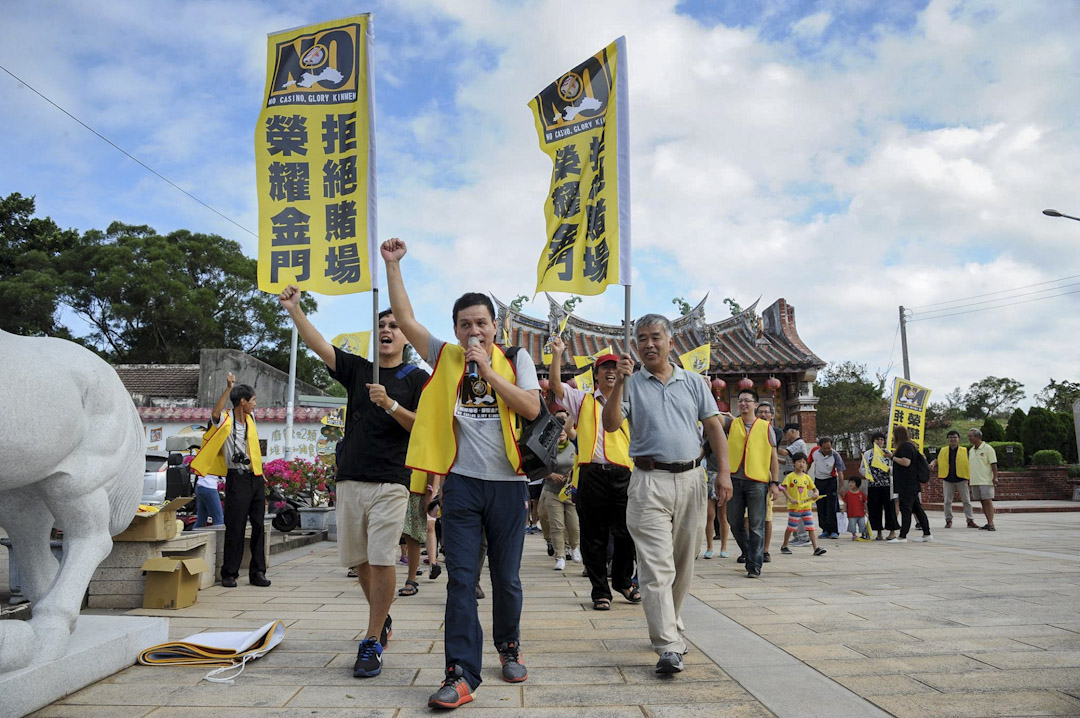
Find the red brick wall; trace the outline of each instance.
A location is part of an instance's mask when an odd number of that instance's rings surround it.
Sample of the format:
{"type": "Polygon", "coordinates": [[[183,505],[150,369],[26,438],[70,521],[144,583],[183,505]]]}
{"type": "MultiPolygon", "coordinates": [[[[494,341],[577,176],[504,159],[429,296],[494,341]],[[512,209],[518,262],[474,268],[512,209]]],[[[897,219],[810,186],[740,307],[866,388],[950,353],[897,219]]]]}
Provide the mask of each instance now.
{"type": "Polygon", "coordinates": [[[816,444],[818,437],[816,427],[816,412],[809,412],[805,411],[798,414],[798,422],[800,429],[801,438],[809,445],[816,444]]]}
{"type": "MultiPolygon", "coordinates": [[[[1067,467],[1045,467],[1043,468],[1032,468],[1022,471],[999,471],[999,481],[995,491],[995,500],[1011,501],[1022,500],[1072,500],[1072,488],[1068,481],[1067,467]]],[[[939,503],[943,500],[942,481],[933,476],[923,490],[923,503],[939,503]]]]}

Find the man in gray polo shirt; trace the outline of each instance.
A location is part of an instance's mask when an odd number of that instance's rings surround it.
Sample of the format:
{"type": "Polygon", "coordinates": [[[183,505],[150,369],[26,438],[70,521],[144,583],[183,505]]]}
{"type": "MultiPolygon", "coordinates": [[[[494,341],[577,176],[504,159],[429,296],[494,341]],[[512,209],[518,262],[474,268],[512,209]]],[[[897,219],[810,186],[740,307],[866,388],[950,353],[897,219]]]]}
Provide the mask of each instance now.
{"type": "Polygon", "coordinates": [[[637,550],[639,579],[652,647],[660,655],[656,673],[674,673],[683,670],[682,656],[688,649],[678,630],[680,609],[690,588],[706,496],[706,485],[701,466],[700,421],[718,462],[716,494],[721,505],[732,496],[726,439],[718,417],[719,413],[705,380],[673,364],[670,359],[674,344],[671,322],[661,315],[647,314],[635,322],[635,345],[645,368],[635,375],[633,358],[624,355],[619,362],[616,383],[602,413],[605,431],[617,431],[625,417],[630,427],[630,453],[635,463],[628,487],[626,521],[637,550]]]}

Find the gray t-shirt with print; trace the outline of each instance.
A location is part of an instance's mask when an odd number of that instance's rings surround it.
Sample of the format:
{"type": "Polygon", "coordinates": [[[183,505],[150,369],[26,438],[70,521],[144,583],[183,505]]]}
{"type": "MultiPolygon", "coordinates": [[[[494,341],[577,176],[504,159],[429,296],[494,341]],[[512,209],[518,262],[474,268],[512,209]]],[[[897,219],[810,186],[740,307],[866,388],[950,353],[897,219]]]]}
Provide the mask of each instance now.
{"type": "MultiPolygon", "coordinates": [[[[462,395],[457,398],[454,411],[457,437],[457,455],[451,468],[451,472],[474,478],[493,481],[526,481],[526,477],[516,474],[507,457],[495,392],[487,383],[481,380],[471,385],[466,381],[462,381],[462,395]]],[[[528,391],[539,391],[540,387],[533,361],[526,350],[518,350],[515,358],[516,384],[519,388],[528,391]]],[[[434,367],[443,346],[447,343],[431,335],[429,342],[427,362],[434,367]]]]}
{"type": "MultiPolygon", "coordinates": [[[[239,422],[231,421],[230,430],[222,449],[227,469],[243,471],[251,471],[250,456],[248,456],[247,431],[247,421],[239,422]],[[232,460],[238,453],[242,453],[250,461],[247,465],[232,460]]],[[[224,410],[215,425],[220,428],[225,419],[226,413],[224,410]]],[[[231,410],[228,415],[233,416],[231,410]]]]}

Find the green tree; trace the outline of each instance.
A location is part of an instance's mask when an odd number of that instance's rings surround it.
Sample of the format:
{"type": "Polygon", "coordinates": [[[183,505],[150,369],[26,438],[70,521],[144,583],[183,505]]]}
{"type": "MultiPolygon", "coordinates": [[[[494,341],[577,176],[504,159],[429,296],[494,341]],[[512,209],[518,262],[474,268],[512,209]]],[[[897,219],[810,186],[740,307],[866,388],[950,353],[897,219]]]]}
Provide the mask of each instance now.
{"type": "Polygon", "coordinates": [[[972,384],[964,395],[965,414],[971,418],[984,419],[993,416],[1008,414],[1024,397],[1023,385],[1019,382],[1010,378],[1001,378],[990,376],[972,384]]]}
{"type": "Polygon", "coordinates": [[[945,401],[944,418],[948,420],[954,420],[962,417],[964,408],[964,391],[959,387],[955,387],[952,391],[945,395],[945,401]]]}
{"type": "Polygon", "coordinates": [[[862,435],[873,430],[886,428],[888,423],[888,402],[884,396],[884,377],[870,378],[865,364],[847,361],[828,365],[819,376],[814,390],[819,399],[817,410],[817,424],[819,436],[832,436],[838,448],[843,448],[849,451],[858,449],[862,435]]]}
{"type": "MultiPolygon", "coordinates": [[[[288,372],[291,325],[276,296],[257,290],[256,260],[246,257],[237,242],[215,235],[179,230],[163,236],[146,226],[132,226],[116,222],[104,232],[93,230],[84,233],[62,261],[62,302],[92,327],[88,340],[107,359],[115,363],[196,363],[202,347],[236,348],[288,372]]],[[[305,350],[298,352],[297,377],[326,389],[332,385],[323,363],[305,350]]],[[[314,312],[318,304],[309,294],[301,302],[306,313],[314,312]]]]}
{"type": "Polygon", "coordinates": [[[1067,463],[1078,463],[1078,450],[1074,418],[1072,412],[1057,412],[1056,415],[1064,433],[1063,440],[1059,450],[1067,463]]]}
{"type": "Polygon", "coordinates": [[[1032,456],[1038,451],[1048,449],[1059,450],[1063,444],[1066,432],[1061,423],[1053,412],[1041,407],[1032,407],[1024,423],[1022,431],[1023,442],[1026,454],[1032,456]]]}
{"type": "Polygon", "coordinates": [[[672,299],[672,304],[677,306],[679,310],[680,316],[684,316],[688,314],[692,311],[692,306],[682,297],[677,297],[672,299]]]}
{"type": "Polygon", "coordinates": [[[1006,436],[1005,431],[999,422],[992,417],[987,417],[980,428],[983,435],[983,440],[989,442],[1006,441],[1006,436]]]}
{"type": "Polygon", "coordinates": [[[59,273],[59,262],[78,240],[78,233],[73,230],[62,230],[49,218],[34,218],[35,199],[14,193],[0,199],[0,329],[20,335],[72,337],[66,328],[56,323],[62,285],[59,273]]]}
{"type": "Polygon", "coordinates": [[[1026,418],[1025,412],[1021,408],[1016,408],[1010,416],[1007,425],[1005,435],[1005,440],[1012,442],[1022,442],[1022,428],[1026,418]]]}
{"type": "Polygon", "coordinates": [[[1058,382],[1051,378],[1050,383],[1035,395],[1035,400],[1038,405],[1051,411],[1071,413],[1073,405],[1077,399],[1080,399],[1080,383],[1065,380],[1058,382]]]}

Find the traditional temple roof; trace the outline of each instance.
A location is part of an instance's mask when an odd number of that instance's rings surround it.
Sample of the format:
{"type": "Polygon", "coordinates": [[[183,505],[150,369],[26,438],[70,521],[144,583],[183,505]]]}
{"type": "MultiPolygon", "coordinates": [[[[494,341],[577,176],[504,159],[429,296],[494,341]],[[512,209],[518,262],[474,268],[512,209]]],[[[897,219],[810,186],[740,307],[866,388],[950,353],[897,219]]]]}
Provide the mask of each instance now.
{"type": "Polygon", "coordinates": [[[196,397],[198,392],[200,364],[176,364],[160,365],[138,364],[136,365],[115,365],[114,368],[129,393],[158,397],[196,397]]]}
{"type": "MultiPolygon", "coordinates": [[[[675,346],[672,360],[678,363],[678,356],[706,343],[712,344],[710,374],[796,374],[823,367],[825,363],[806,346],[797,333],[793,307],[781,297],[758,315],[757,306],[760,299],[736,315],[711,324],[704,319],[707,296],[688,313],[674,320],[675,346]]],[[[548,317],[540,319],[511,311],[508,305],[495,298],[500,324],[511,318],[510,344],[524,347],[539,363],[545,339],[554,334],[566,313],[561,304],[546,294],[550,309],[548,317]]],[[[595,323],[571,313],[564,331],[569,353],[579,356],[591,355],[609,345],[621,354],[624,333],[623,326],[595,323]]],[[[573,368],[572,358],[564,357],[564,365],[573,368]]],[[[638,359],[636,352],[631,346],[631,355],[638,359]]]]}
{"type": "MultiPolygon", "coordinates": [[[[139,416],[144,422],[161,423],[194,423],[207,425],[211,418],[212,408],[208,407],[138,407],[139,416]]],[[[336,409],[324,407],[298,407],[293,410],[294,422],[309,423],[320,422],[322,418],[333,412],[336,409]]],[[[285,422],[288,414],[286,407],[257,407],[253,413],[257,422],[285,422]]]]}

